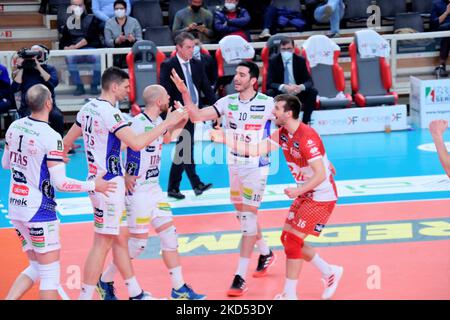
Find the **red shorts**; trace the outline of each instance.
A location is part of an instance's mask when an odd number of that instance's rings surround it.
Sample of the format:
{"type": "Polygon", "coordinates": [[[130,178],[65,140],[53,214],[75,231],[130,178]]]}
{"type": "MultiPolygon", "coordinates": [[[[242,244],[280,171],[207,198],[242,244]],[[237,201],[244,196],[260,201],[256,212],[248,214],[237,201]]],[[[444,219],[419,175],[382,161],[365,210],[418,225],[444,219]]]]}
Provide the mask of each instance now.
{"type": "Polygon", "coordinates": [[[325,226],[335,206],[336,201],[321,202],[315,201],[308,197],[298,197],[292,204],[289,210],[289,214],[285,222],[298,231],[310,235],[319,236],[322,230],[325,226]]]}

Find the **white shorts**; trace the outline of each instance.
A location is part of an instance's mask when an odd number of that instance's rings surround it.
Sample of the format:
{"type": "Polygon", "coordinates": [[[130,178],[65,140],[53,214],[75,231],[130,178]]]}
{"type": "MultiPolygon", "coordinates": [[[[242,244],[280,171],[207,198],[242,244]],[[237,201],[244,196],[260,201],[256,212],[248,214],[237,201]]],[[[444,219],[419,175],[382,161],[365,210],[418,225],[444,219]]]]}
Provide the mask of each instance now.
{"type": "Polygon", "coordinates": [[[11,220],[12,223],[22,244],[22,250],[25,252],[31,250],[37,253],[41,253],[41,254],[60,249],[61,248],[60,239],[60,224],[59,220],[55,220],[46,222],[28,222],[16,220],[11,220]]]}
{"type": "Polygon", "coordinates": [[[148,233],[150,222],[153,228],[157,228],[160,226],[155,224],[155,218],[160,217],[168,218],[167,221],[172,220],[172,212],[170,206],[159,185],[157,185],[144,192],[136,192],[131,195],[126,195],[126,218],[123,217],[121,226],[128,226],[129,231],[130,233],[141,234],[148,233]]]}
{"type": "Polygon", "coordinates": [[[121,217],[125,209],[125,185],[123,176],[117,176],[109,181],[117,183],[117,189],[112,193],[107,196],[101,193],[95,193],[89,195],[94,211],[94,222],[95,232],[101,234],[120,235],[120,223],[121,217]]]}
{"type": "Polygon", "coordinates": [[[259,208],[263,197],[269,171],[269,166],[259,167],[248,167],[240,165],[229,165],[230,195],[231,202],[234,204],[243,204],[259,208]]]}

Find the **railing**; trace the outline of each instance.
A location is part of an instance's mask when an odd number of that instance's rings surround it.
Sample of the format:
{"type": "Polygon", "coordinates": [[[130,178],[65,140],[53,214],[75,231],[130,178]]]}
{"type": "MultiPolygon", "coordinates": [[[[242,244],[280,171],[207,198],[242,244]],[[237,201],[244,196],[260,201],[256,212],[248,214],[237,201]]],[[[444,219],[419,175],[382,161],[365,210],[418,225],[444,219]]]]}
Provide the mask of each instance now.
{"type": "MultiPolygon", "coordinates": [[[[440,56],[437,51],[431,52],[405,53],[397,53],[398,42],[404,40],[414,40],[433,39],[446,37],[450,37],[450,31],[441,31],[437,32],[433,32],[406,34],[386,34],[382,36],[390,42],[391,50],[390,65],[392,77],[393,89],[402,94],[409,94],[409,85],[405,82],[402,84],[397,81],[399,76],[415,75],[427,73],[432,74],[431,71],[436,66],[432,65],[420,68],[404,68],[402,69],[398,67],[398,60],[407,58],[410,59],[426,57],[428,58],[440,56]]],[[[113,56],[117,54],[125,54],[129,52],[131,48],[104,48],[100,49],[72,50],[52,50],[50,57],[61,57],[69,55],[101,55],[101,64],[102,70],[113,65],[113,56]]],[[[11,75],[12,68],[11,61],[15,51],[0,51],[0,63],[6,66],[11,75]]],[[[352,36],[333,39],[338,45],[343,46],[350,44],[353,40],[352,36]]],[[[162,46],[157,48],[167,54],[175,50],[175,46],[162,46]]],[[[219,48],[218,44],[206,44],[202,46],[211,52],[219,48]]],[[[255,42],[250,44],[256,49],[262,49],[267,44],[264,42],[255,42]]],[[[349,63],[349,58],[344,56],[340,58],[340,62],[345,63],[349,63]]],[[[295,40],[297,46],[301,46],[305,40],[295,40]]],[[[350,74],[347,70],[345,73],[346,78],[349,79],[350,74]]]]}

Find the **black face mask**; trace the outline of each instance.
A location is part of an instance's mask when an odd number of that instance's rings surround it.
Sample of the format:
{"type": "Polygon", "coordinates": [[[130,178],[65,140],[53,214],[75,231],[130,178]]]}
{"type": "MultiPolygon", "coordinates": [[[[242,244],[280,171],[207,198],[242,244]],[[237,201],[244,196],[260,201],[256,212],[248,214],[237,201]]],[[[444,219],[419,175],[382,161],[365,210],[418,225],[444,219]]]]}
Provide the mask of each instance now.
{"type": "Polygon", "coordinates": [[[200,10],[201,6],[199,6],[191,5],[191,10],[192,8],[193,12],[197,12],[196,13],[200,10]]]}

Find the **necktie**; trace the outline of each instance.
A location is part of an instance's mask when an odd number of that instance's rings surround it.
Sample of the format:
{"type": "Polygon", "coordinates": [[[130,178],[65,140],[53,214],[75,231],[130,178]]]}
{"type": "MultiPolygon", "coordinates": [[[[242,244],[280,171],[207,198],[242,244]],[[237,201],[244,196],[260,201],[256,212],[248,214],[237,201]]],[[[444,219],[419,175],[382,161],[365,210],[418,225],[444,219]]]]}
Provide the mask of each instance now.
{"type": "Polygon", "coordinates": [[[284,84],[289,84],[291,83],[290,78],[289,70],[288,65],[289,65],[289,61],[286,61],[284,64],[284,84]]]}
{"type": "Polygon", "coordinates": [[[185,62],[187,63],[183,63],[183,64],[185,68],[186,80],[189,92],[191,96],[192,101],[195,105],[198,102],[197,97],[194,86],[193,81],[191,74],[189,70],[189,62],[185,62]]]}

